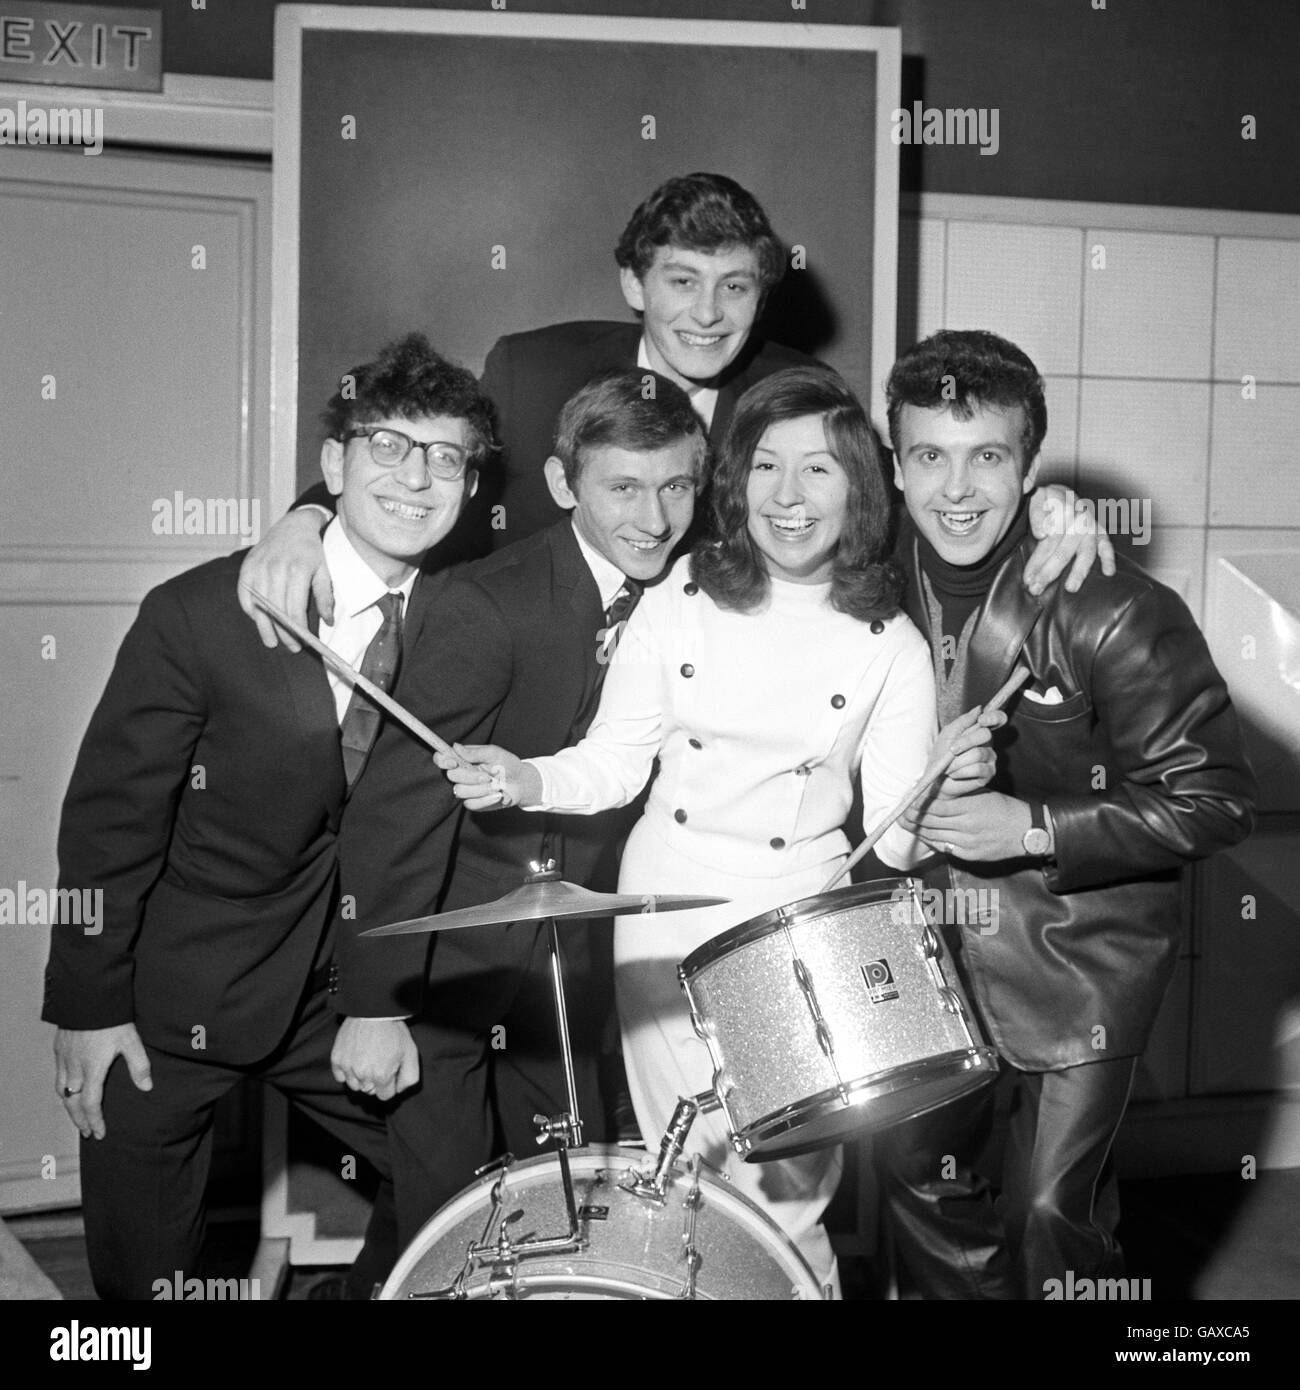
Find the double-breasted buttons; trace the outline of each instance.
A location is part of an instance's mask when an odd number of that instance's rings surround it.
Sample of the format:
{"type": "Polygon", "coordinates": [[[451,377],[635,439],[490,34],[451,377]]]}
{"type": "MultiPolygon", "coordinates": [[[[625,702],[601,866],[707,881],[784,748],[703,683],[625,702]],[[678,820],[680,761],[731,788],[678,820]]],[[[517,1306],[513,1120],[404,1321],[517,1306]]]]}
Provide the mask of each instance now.
{"type": "Polygon", "coordinates": [[[770,842],[771,847],[775,850],[779,850],[784,848],[786,844],[784,838],[778,836],[771,839],[770,842]]]}
{"type": "Polygon", "coordinates": [[[691,748],[698,750],[702,749],[702,742],[696,738],[692,737],[688,741],[691,748]]]}
{"type": "Polygon", "coordinates": [[[691,663],[686,663],[681,666],[680,671],[681,675],[686,678],[691,678],[695,673],[695,668],[691,663]]]}
{"type": "Polygon", "coordinates": [[[674,820],[679,824],[684,824],[687,820],[687,812],[683,809],[678,809],[674,811],[674,820]]]}
{"type": "Polygon", "coordinates": [[[687,596],[695,596],[699,591],[699,587],[694,581],[685,583],[683,591],[687,596]]]}
{"type": "Polygon", "coordinates": [[[872,621],[870,625],[870,630],[872,634],[879,635],[884,632],[885,625],[882,620],[877,619],[872,621]]]}
{"type": "Polygon", "coordinates": [[[843,695],[838,693],[833,695],[830,702],[832,707],[837,710],[844,708],[846,701],[843,695]]]}
{"type": "Polygon", "coordinates": [[[812,770],[811,766],[805,763],[793,769],[794,775],[801,776],[809,776],[812,770]]]}

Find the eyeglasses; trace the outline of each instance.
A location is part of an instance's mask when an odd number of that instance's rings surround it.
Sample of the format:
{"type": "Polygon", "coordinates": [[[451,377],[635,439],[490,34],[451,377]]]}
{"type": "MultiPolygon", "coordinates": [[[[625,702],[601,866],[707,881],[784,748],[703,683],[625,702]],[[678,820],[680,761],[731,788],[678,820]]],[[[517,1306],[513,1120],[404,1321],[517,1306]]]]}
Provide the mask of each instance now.
{"type": "Polygon", "coordinates": [[[367,439],[371,458],[379,466],[393,468],[401,464],[414,448],[423,450],[427,468],[434,477],[448,482],[463,477],[468,465],[468,452],[461,446],[442,441],[420,442],[393,428],[355,428],[343,434],[343,442],[362,437],[367,439]]]}

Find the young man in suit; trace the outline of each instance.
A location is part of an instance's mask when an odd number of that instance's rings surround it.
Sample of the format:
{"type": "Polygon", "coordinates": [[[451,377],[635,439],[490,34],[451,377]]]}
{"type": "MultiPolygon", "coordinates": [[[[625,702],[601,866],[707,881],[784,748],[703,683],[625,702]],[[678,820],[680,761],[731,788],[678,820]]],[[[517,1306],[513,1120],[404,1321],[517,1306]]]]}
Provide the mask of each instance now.
{"type": "MultiPolygon", "coordinates": [[[[487,902],[520,887],[533,860],[555,859],[565,879],[585,883],[617,831],[597,817],[544,818],[517,813],[461,818],[460,803],[426,751],[391,721],[380,733],[366,778],[346,811],[341,851],[347,911],[339,925],[340,1010],[346,1014],[334,1051],[335,1068],[351,1087],[398,1099],[388,1118],[400,1237],[408,1242],[433,1212],[470,1182],[476,1169],[505,1150],[535,1152],[534,1116],[568,1109],[550,988],[546,936],[537,922],[463,929],[443,934],[361,940],[360,933],[373,926],[487,902]]],[[[634,368],[600,377],[580,389],[562,410],[556,447],[543,470],[556,502],[571,515],[517,544],[447,576],[438,587],[436,613],[408,654],[398,695],[416,716],[450,741],[497,742],[538,755],[557,751],[582,736],[595,711],[611,642],[644,583],[657,579],[690,523],[706,448],[703,427],[684,391],[669,379],[634,368]]],[[[603,1137],[594,1034],[602,1020],[586,989],[588,929],[585,923],[563,924],[580,1106],[590,1141],[603,1137]]]]}
{"type": "MultiPolygon", "coordinates": [[[[312,656],[267,650],[240,612],[234,586],[242,556],[235,553],[182,574],[146,595],[85,735],[65,801],[59,838],[60,883],[103,893],[102,929],[93,936],[65,923],[54,927],[42,1018],[55,1024],[56,1087],[81,1135],[81,1172],[88,1255],[100,1297],[148,1299],[156,1282],[194,1275],[201,1254],[214,1106],[242,1076],[256,1076],[275,1085],[348,1146],[387,1173],[383,1115],[336,1083],[328,1061],[337,1021],[327,997],[338,874],[336,843],[343,807],[361,775],[378,720],[374,709],[312,656]]],[[[350,374],[350,388],[330,400],[320,463],[339,510],[325,535],[325,557],[336,591],[335,622],[318,627],[322,641],[384,683],[424,620],[428,586],[419,580],[423,555],[450,531],[476,484],[477,466],[491,446],[491,406],[471,374],[442,360],[421,335],[410,335],[350,374]]],[[[365,1297],[397,1255],[390,1194],[382,1193],[352,1280],[353,1296],[365,1297]]]]}
{"type": "Polygon", "coordinates": [[[712,449],[721,441],[739,398],[748,387],[781,368],[810,362],[808,355],[763,339],[759,326],[766,297],[785,275],[786,254],[758,200],[736,182],[720,174],[697,173],[671,178],[653,191],[632,214],[615,247],[621,293],[640,322],[574,321],[501,337],[489,352],[481,380],[496,404],[504,452],[500,495],[486,493],[470,515],[486,517],[493,502],[502,503],[504,527],[487,531],[494,549],[555,520],[555,506],[538,463],[549,453],[556,418],[564,401],[595,373],[612,368],[650,368],[667,376],[685,390],[704,424],[712,449]]]}
{"type": "Polygon", "coordinates": [[[974,1162],[993,1120],[994,1087],[882,1135],[879,1160],[894,1237],[924,1296],[942,1298],[1058,1298],[1067,1280],[1123,1277],[1111,1146],[1177,956],[1181,933],[1179,868],[1244,839],[1252,827],[1255,788],[1232,703],[1195,622],[1178,596],[1124,559],[1113,578],[1091,573],[1076,594],[1056,583],[1034,598],[1021,581],[1033,544],[1025,516],[1047,422],[1042,379],[1025,353],[989,332],[939,332],[901,357],[887,385],[896,480],[908,510],[901,546],[909,614],[932,644],[941,720],[987,700],[1019,665],[1031,678],[1008,707],[1009,723],[993,736],[999,768],[988,788],[956,800],[934,800],[908,823],[947,858],[933,886],[981,892],[997,907],[990,921],[944,928],[969,993],[1015,1087],[997,1206],[974,1162]]]}

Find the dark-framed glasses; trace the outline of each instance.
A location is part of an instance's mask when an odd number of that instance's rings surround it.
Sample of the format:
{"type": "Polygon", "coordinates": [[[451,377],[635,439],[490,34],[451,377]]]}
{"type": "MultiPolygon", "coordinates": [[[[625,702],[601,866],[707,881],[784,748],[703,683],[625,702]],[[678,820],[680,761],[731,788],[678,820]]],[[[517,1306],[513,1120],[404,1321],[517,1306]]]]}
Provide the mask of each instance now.
{"type": "Polygon", "coordinates": [[[468,465],[468,451],[460,445],[442,441],[420,442],[399,431],[385,427],[361,427],[346,431],[342,437],[344,442],[357,438],[367,438],[371,459],[379,466],[393,468],[401,464],[413,449],[423,450],[427,468],[435,478],[450,481],[463,477],[468,465]]]}

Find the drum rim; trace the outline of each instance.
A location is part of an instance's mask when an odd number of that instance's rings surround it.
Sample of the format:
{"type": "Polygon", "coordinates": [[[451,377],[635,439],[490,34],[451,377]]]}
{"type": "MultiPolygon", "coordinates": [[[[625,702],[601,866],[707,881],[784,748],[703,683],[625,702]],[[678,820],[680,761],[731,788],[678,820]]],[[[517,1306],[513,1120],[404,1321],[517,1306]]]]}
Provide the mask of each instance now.
{"type": "MultiPolygon", "coordinates": [[[[926,1079],[928,1070],[954,1074],[985,1072],[968,1087],[890,1120],[890,1126],[911,1120],[994,1081],[999,1071],[997,1050],[977,1044],[969,1048],[956,1049],[844,1082],[851,1099],[845,1103],[837,1088],[829,1088],[772,1112],[739,1129],[733,1128],[733,1145],[747,1162],[766,1162],[760,1146],[784,1135],[791,1134],[817,1116],[813,1112],[843,1112],[868,1104],[875,1097],[865,1092],[887,1082],[880,1094],[897,1094],[926,1079]]],[[[807,1149],[770,1155],[771,1162],[845,1142],[842,1137],[813,1144],[807,1149]]],[[[869,1127],[869,1117],[863,1116],[862,1128],[869,1127]]]]}
{"type": "MultiPolygon", "coordinates": [[[[749,1227],[760,1245],[766,1243],[769,1255],[789,1277],[796,1301],[819,1300],[825,1298],[814,1272],[790,1237],[755,1203],[715,1169],[705,1163],[698,1175],[722,1209],[749,1227]]],[[[478,1177],[454,1195],[425,1222],[402,1251],[381,1287],[377,1298],[387,1301],[408,1301],[396,1291],[408,1279],[433,1242],[434,1227],[450,1226],[480,1206],[499,1177],[499,1167],[478,1177]]],[[[574,1178],[610,1170],[616,1181],[629,1172],[654,1161],[649,1150],[634,1162],[635,1152],[615,1145],[591,1145],[567,1151],[574,1178]]],[[[515,1173],[552,1166],[558,1170],[558,1151],[554,1149],[516,1161],[510,1170],[515,1173]]],[[[684,1163],[674,1165],[673,1175],[681,1180],[690,1177],[684,1163]]]]}
{"type": "MultiPolygon", "coordinates": [[[[772,909],[746,920],[710,939],[690,953],[678,966],[679,976],[688,983],[705,968],[739,948],[786,928],[798,926],[809,920],[835,914],[825,911],[828,903],[837,909],[856,907],[880,901],[903,901],[897,895],[901,890],[914,899],[920,887],[918,879],[906,876],[879,879],[806,897],[772,909]]],[[[924,916],[918,914],[918,925],[924,926],[924,916]]]]}

